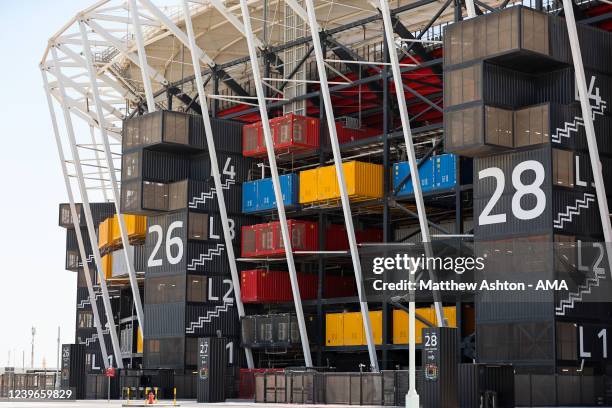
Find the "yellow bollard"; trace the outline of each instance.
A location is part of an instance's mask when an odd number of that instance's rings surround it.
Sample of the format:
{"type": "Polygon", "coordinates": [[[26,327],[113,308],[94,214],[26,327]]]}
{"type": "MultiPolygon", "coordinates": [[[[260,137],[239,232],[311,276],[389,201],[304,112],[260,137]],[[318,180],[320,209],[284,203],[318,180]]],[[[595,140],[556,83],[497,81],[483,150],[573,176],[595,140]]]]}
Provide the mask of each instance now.
{"type": "Polygon", "coordinates": [[[154,387],[155,397],[155,401],[157,404],[158,400],[158,387],[154,387]]]}
{"type": "Polygon", "coordinates": [[[145,387],[145,402],[147,402],[149,391],[149,387],[145,387]]]}
{"type": "Polygon", "coordinates": [[[174,387],[173,390],[173,405],[176,406],[176,387],[174,387]]]}
{"type": "Polygon", "coordinates": [[[127,405],[129,405],[130,397],[130,387],[127,387],[127,405]]]}

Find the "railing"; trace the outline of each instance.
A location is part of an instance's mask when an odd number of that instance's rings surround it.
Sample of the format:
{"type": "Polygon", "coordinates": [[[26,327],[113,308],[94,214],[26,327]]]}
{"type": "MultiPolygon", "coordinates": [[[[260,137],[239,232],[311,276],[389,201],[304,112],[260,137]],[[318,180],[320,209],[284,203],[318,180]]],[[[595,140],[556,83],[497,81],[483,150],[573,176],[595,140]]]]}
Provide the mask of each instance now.
{"type": "Polygon", "coordinates": [[[0,398],[7,398],[14,397],[16,391],[37,391],[54,390],[56,382],[56,373],[24,373],[20,374],[14,373],[5,373],[0,375],[0,398]]]}

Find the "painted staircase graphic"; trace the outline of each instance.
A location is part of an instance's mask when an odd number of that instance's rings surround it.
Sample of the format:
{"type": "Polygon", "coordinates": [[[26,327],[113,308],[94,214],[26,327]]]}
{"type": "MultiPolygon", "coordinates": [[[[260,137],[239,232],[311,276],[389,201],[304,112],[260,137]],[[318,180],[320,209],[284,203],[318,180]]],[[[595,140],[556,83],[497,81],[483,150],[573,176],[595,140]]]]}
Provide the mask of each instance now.
{"type": "Polygon", "coordinates": [[[207,311],[205,316],[200,316],[197,321],[190,322],[189,327],[186,328],[186,334],[194,334],[196,329],[202,329],[205,323],[210,323],[213,318],[219,318],[221,313],[225,313],[228,312],[229,308],[233,306],[233,302],[227,302],[222,305],[215,306],[214,310],[207,311]]]}
{"type": "Polygon", "coordinates": [[[205,253],[200,254],[199,258],[195,258],[191,260],[186,269],[190,271],[195,271],[198,266],[203,266],[206,261],[210,261],[215,256],[220,256],[225,248],[225,244],[220,243],[214,248],[210,249],[205,253]]]}
{"type": "MultiPolygon", "coordinates": [[[[212,200],[216,194],[216,190],[215,187],[212,187],[209,192],[202,192],[198,198],[194,196],[192,200],[188,202],[189,208],[197,209],[200,204],[204,205],[207,199],[212,200]]],[[[230,186],[236,183],[235,179],[229,179],[224,183],[222,185],[222,189],[229,190],[230,186]]]]}
{"type": "MultiPolygon", "coordinates": [[[[571,133],[577,133],[579,128],[584,126],[584,119],[580,116],[575,116],[573,122],[565,122],[563,128],[556,128],[551,137],[553,143],[561,143],[561,138],[570,138],[571,133]]],[[[589,98],[594,100],[596,104],[591,105],[592,111],[592,118],[595,122],[597,115],[603,116],[607,107],[607,102],[599,97],[599,88],[595,88],[595,95],[592,94],[592,90],[594,86],[595,77],[591,77],[591,80],[589,92],[589,98]]]]}
{"type": "MultiPolygon", "coordinates": [[[[89,254],[86,260],[88,264],[94,262],[94,256],[93,254],[89,254]]],[[[82,267],[84,266],[82,261],[78,263],[78,267],[82,267]]]]}
{"type": "MultiPolygon", "coordinates": [[[[88,347],[91,344],[97,342],[98,338],[98,334],[94,333],[91,337],[89,337],[84,340],[82,340],[79,336],[79,344],[84,344],[88,347]]],[[[106,335],[110,333],[110,330],[107,326],[102,332],[103,335],[106,335]]]]}
{"type": "Polygon", "coordinates": [[[572,223],[574,215],[579,215],[582,209],[588,209],[590,204],[595,202],[595,195],[591,193],[584,193],[583,198],[576,200],[575,205],[566,207],[566,211],[558,214],[556,218],[553,223],[554,228],[558,229],[562,229],[565,223],[572,223]]]}
{"type": "MultiPolygon", "coordinates": [[[[80,309],[85,307],[85,306],[90,304],[90,300],[89,295],[86,299],[80,300],[82,301],[78,304],[77,305],[77,309],[80,309]]],[[[102,298],[102,293],[100,292],[98,293],[96,293],[95,296],[96,302],[101,296],[102,298]]]]}
{"type": "Polygon", "coordinates": [[[605,278],[606,273],[604,268],[596,268],[594,276],[586,279],[584,283],[577,286],[577,292],[570,292],[567,299],[561,299],[559,306],[555,308],[556,316],[565,316],[567,309],[574,309],[576,301],[582,302],[585,295],[590,295],[593,288],[599,287],[600,280],[605,278]]]}

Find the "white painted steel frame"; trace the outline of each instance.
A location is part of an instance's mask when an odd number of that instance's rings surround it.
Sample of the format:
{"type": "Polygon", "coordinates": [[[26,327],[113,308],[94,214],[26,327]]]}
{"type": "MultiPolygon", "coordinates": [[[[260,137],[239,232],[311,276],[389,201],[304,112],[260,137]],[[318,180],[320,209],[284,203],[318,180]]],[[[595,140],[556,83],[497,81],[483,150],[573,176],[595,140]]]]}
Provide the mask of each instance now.
{"type": "Polygon", "coordinates": [[[602,166],[599,155],[598,148],[593,122],[593,118],[592,109],[589,100],[589,93],[585,75],[579,40],[573,8],[573,4],[571,0],[563,0],[563,5],[575,73],[576,82],[579,96],[583,120],[585,128],[589,154],[594,180],[599,210],[607,253],[610,272],[612,275],[612,252],[610,247],[612,244],[612,229],[606,192],[602,172],[602,166]]]}
{"type": "Polygon", "coordinates": [[[104,149],[104,153],[109,175],[112,195],[119,226],[123,252],[128,270],[128,274],[133,297],[134,306],[136,311],[140,333],[144,334],[144,313],[135,269],[134,265],[133,254],[129,249],[130,246],[125,219],[122,214],[120,203],[120,193],[111,149],[109,139],[104,122],[104,114],[96,77],[96,73],[86,28],[84,20],[78,22],[83,44],[83,51],[87,62],[87,66],[90,82],[90,90],[93,96],[96,112],[100,122],[100,133],[104,149]]]}
{"type": "MultiPolygon", "coordinates": [[[[202,111],[202,115],[213,177],[219,210],[221,216],[223,233],[231,274],[238,314],[241,319],[245,316],[245,312],[241,297],[240,278],[238,272],[230,230],[221,178],[213,133],[210,119],[208,113],[208,108],[204,85],[199,62],[196,53],[192,51],[197,47],[190,14],[189,8],[186,0],[181,0],[189,43],[189,48],[192,59],[199,101],[202,111]]],[[[245,351],[248,368],[254,368],[254,363],[252,349],[245,347],[245,351]]],[[[240,233],[236,230],[235,234],[240,233]]]]}
{"type": "MultiPolygon", "coordinates": [[[[107,369],[109,365],[108,355],[102,327],[97,306],[96,297],[91,278],[88,259],[84,244],[79,218],[76,209],[74,197],[69,177],[59,129],[57,123],[57,119],[50,90],[47,74],[41,65],[41,72],[49,110],[52,126],[65,185],[69,201],[71,216],[77,240],[79,251],[83,266],[83,273],[84,273],[93,315],[95,327],[103,360],[104,368],[107,369]]],[[[77,274],[79,273],[77,264],[77,274]]]]}
{"type": "MultiPolygon", "coordinates": [[[[81,195],[82,205],[86,220],[87,228],[100,282],[100,286],[112,344],[115,358],[114,359],[117,368],[123,368],[123,364],[121,350],[109,297],[102,264],[99,248],[96,244],[97,240],[96,232],[92,217],[87,188],[84,179],[73,125],[70,111],[67,105],[61,103],[66,129],[68,135],[70,147],[75,166],[78,184],[81,195]]],[[[65,100],[66,92],[62,81],[58,81],[58,88],[61,100],[65,100]]],[[[51,47],[52,61],[57,61],[57,51],[55,47],[51,47]]],[[[59,69],[54,63],[53,70],[55,71],[59,69]]],[[[84,263],[88,260],[84,259],[84,263]]]]}
{"type": "Polygon", "coordinates": [[[146,69],[147,63],[147,54],[146,54],[140,21],[140,17],[138,12],[138,8],[136,0],[129,0],[130,9],[131,9],[133,29],[138,51],[138,56],[140,64],[142,80],[144,86],[148,112],[150,113],[155,111],[155,102],[151,80],[146,69]]]}
{"type": "Polygon", "coordinates": [[[291,237],[289,233],[277,166],[267,110],[263,85],[250,18],[250,12],[248,7],[247,0],[240,0],[242,14],[254,83],[258,99],[260,114],[270,168],[273,186],[277,207],[279,220],[289,272],[301,342],[306,367],[312,367],[312,360],[307,332],[306,328],[293,253],[291,237]]]}
{"type": "Polygon", "coordinates": [[[345,178],[340,148],[338,140],[332,101],[327,81],[326,66],[319,34],[320,30],[317,20],[313,0],[305,0],[306,11],[294,0],[290,0],[286,3],[301,17],[306,16],[312,38],[320,84],[320,89],[324,104],[327,124],[338,182],[343,213],[356,283],[360,308],[363,322],[371,369],[375,372],[379,369],[368,305],[364,291],[362,271],[355,234],[349,198],[345,178]]]}

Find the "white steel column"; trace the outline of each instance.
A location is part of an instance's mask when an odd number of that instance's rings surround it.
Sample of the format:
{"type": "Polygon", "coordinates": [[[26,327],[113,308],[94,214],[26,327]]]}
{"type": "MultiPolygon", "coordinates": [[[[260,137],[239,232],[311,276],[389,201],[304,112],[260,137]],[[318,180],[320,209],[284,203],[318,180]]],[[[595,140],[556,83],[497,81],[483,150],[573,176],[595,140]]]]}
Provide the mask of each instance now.
{"type": "MultiPolygon", "coordinates": [[[[123,364],[119,340],[117,335],[115,323],[105,278],[99,249],[96,244],[98,240],[96,234],[90,207],[87,190],[84,179],[78,150],[72,120],[69,109],[65,104],[66,92],[62,81],[58,79],[58,88],[62,102],[62,106],[63,114],[73,159],[86,220],[87,228],[100,282],[100,286],[112,343],[117,368],[123,369],[123,364]]],[[[51,48],[54,71],[60,70],[56,63],[58,59],[55,45],[51,48]]]]}
{"type": "Polygon", "coordinates": [[[85,24],[83,20],[78,20],[79,27],[83,43],[83,52],[87,62],[87,68],[89,76],[91,90],[93,97],[97,116],[100,122],[99,127],[109,174],[112,195],[116,210],[125,260],[127,265],[129,278],[139,325],[139,329],[143,335],[144,321],[144,316],[141,298],[133,260],[133,255],[129,250],[130,245],[125,221],[120,208],[120,196],[112,153],[110,146],[108,133],[107,133],[103,110],[96,76],[96,71],[93,61],[85,24]]]}
{"type": "MultiPolygon", "coordinates": [[[[199,60],[196,52],[193,51],[196,47],[195,37],[188,5],[186,0],[182,0],[183,13],[185,17],[186,29],[189,41],[189,48],[191,54],[199,100],[201,107],[206,138],[209,154],[219,209],[221,217],[224,237],[232,279],[238,314],[241,319],[245,316],[244,306],[241,299],[240,278],[238,273],[225,202],[223,189],[211,124],[200,66],[199,60]]],[[[245,351],[248,368],[254,368],[254,363],[251,349],[245,347],[245,351]]]]}
{"type": "Polygon", "coordinates": [[[143,36],[142,33],[139,14],[136,0],[129,0],[130,9],[132,16],[132,23],[134,31],[141,71],[142,80],[144,85],[148,111],[151,112],[155,111],[155,104],[151,80],[146,69],[147,65],[147,60],[143,36]]]}
{"type": "Polygon", "coordinates": [[[577,29],[571,0],[563,0],[564,9],[577,85],[582,113],[586,134],[591,165],[594,178],[596,192],[599,209],[607,252],[610,271],[612,274],[612,259],[609,246],[612,245],[612,230],[608,205],[598,148],[593,122],[592,110],[589,100],[589,93],[586,80],[577,29]]]}
{"type": "Polygon", "coordinates": [[[94,126],[89,124],[92,147],[95,151],[96,163],[98,167],[98,173],[100,177],[100,186],[102,190],[103,197],[106,202],[108,199],[106,188],[106,184],[104,178],[100,157],[99,153],[97,149],[97,144],[96,142],[94,126]]]}
{"type": "MultiPolygon", "coordinates": [[[[307,19],[311,33],[319,77],[321,94],[324,103],[326,118],[340,194],[344,218],[358,293],[359,300],[371,367],[372,371],[378,371],[379,369],[367,300],[364,291],[362,271],[355,234],[350,203],[347,190],[340,148],[338,140],[332,103],[327,78],[323,52],[319,35],[320,30],[317,20],[313,0],[305,0],[307,19]]],[[[299,15],[302,8],[294,2],[290,2],[289,4],[299,15]]]]}
{"type": "MultiPolygon", "coordinates": [[[[379,0],[380,10],[383,18],[385,37],[387,44],[399,108],[405,144],[409,163],[414,194],[422,237],[426,252],[426,256],[431,256],[431,240],[422,193],[420,179],[408,114],[397,50],[393,33],[391,15],[387,0],[379,0]]],[[[415,307],[414,292],[411,292],[409,302],[409,389],[406,399],[406,406],[418,408],[419,404],[419,398],[416,388],[416,352],[415,307]]],[[[439,325],[444,325],[443,309],[437,301],[435,304],[436,314],[439,325]]]]}
{"type": "MultiPolygon", "coordinates": [[[[469,18],[473,18],[476,17],[476,11],[475,7],[474,0],[465,0],[465,3],[468,15],[469,18]]],[[[385,0],[381,0],[383,1],[385,0]]]]}
{"type": "MultiPolygon", "coordinates": [[[[41,72],[42,76],[55,139],[69,202],[71,215],[79,249],[79,253],[83,264],[83,271],[85,278],[94,319],[94,324],[98,338],[105,370],[109,364],[107,351],[101,323],[97,306],[96,295],[94,291],[85,248],[81,229],[70,182],[64,154],[56,116],[50,91],[47,74],[41,66],[41,72]]],[[[78,264],[77,266],[77,275],[78,273],[78,264]]]]}
{"type": "Polygon", "coordinates": [[[312,361],[308,337],[306,329],[302,305],[293,253],[291,237],[289,233],[282,194],[271,132],[270,129],[265,97],[252,28],[247,0],[240,0],[241,7],[252,71],[258,102],[263,129],[267,153],[269,161],[274,192],[277,205],[279,219],[289,272],[300,335],[305,362],[306,367],[312,367],[312,361]]]}

